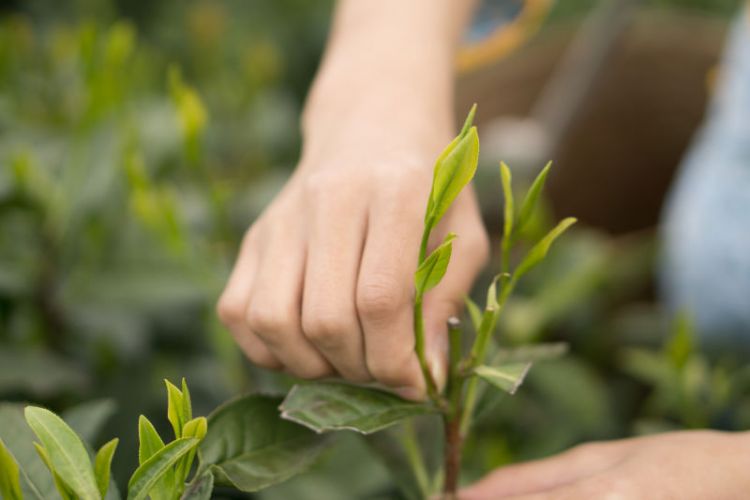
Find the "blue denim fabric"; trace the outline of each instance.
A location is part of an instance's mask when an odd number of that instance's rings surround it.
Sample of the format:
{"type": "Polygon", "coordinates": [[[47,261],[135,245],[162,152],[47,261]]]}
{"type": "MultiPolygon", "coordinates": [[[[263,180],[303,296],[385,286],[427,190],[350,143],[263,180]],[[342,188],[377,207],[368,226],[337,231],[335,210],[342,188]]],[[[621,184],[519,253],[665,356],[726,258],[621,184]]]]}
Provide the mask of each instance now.
{"type": "Polygon", "coordinates": [[[750,347],[750,25],[746,11],[735,24],[728,42],[721,67],[721,79],[705,123],[684,161],[664,213],[663,227],[662,291],[666,302],[672,310],[688,310],[693,316],[704,343],[746,350],[750,347]]]}

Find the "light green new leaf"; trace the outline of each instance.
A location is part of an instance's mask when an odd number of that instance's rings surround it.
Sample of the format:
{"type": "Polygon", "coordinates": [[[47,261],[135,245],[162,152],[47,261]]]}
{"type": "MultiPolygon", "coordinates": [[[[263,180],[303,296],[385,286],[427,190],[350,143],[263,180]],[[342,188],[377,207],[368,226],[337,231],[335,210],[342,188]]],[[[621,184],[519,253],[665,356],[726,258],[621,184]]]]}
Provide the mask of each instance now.
{"type": "Polygon", "coordinates": [[[538,175],[527,192],[522,204],[517,221],[515,230],[518,234],[532,217],[545,184],[547,176],[553,162],[548,162],[538,175]]]}
{"type": "Polygon", "coordinates": [[[80,439],[68,425],[59,417],[48,410],[42,408],[29,406],[25,410],[26,421],[40,440],[47,453],[51,465],[69,488],[73,492],[82,500],[99,500],[99,494],[93,469],[86,448],[80,439]]]}
{"type": "Polygon", "coordinates": [[[500,167],[502,186],[504,198],[504,224],[503,231],[504,241],[509,240],[513,230],[514,210],[514,202],[512,188],[512,176],[509,167],[504,162],[500,162],[500,167]]]}
{"type": "Polygon", "coordinates": [[[448,209],[460,192],[472,179],[476,171],[479,152],[479,141],[476,127],[471,127],[465,135],[459,138],[457,143],[451,143],[441,156],[437,160],[434,172],[432,188],[425,221],[429,221],[429,230],[436,225],[448,209]]]}
{"type": "Polygon", "coordinates": [[[533,363],[512,363],[507,365],[493,366],[480,365],[474,369],[475,374],[484,380],[510,394],[514,394],[523,381],[533,363]]]}
{"type": "Polygon", "coordinates": [[[282,417],[303,425],[317,432],[321,432],[346,429],[368,434],[378,431],[409,417],[431,413],[435,411],[432,406],[407,401],[381,390],[334,382],[319,382],[294,386],[281,404],[282,417]]]}
{"type": "Polygon", "coordinates": [[[119,442],[119,438],[114,438],[101,447],[96,454],[94,467],[97,484],[100,494],[103,499],[106,495],[110,482],[111,466],[114,455],[119,442]]]}
{"type": "Polygon", "coordinates": [[[537,243],[527,254],[519,265],[515,272],[514,279],[518,279],[542,261],[546,256],[553,242],[578,220],[574,218],[570,217],[563,220],[537,243]]]}
{"type": "Polygon", "coordinates": [[[168,419],[172,426],[174,431],[175,437],[178,438],[182,436],[182,430],[185,423],[191,418],[185,410],[184,393],[168,380],[164,380],[167,388],[168,404],[168,419]]]}
{"type": "Polygon", "coordinates": [[[128,486],[128,500],[145,500],[148,496],[152,488],[170,471],[177,461],[195,447],[200,441],[194,438],[180,438],[170,443],[153,455],[145,462],[139,466],[130,479],[128,486]]]}
{"type": "Polygon", "coordinates": [[[415,285],[418,295],[422,295],[437,285],[442,279],[446,273],[452,252],[452,242],[456,236],[454,233],[449,233],[439,247],[434,250],[422,263],[417,270],[415,274],[415,285]]]}
{"type": "MultiPolygon", "coordinates": [[[[183,428],[183,437],[188,438],[195,438],[200,441],[204,438],[207,432],[207,419],[204,417],[198,417],[187,422],[183,428]]],[[[197,449],[192,450],[182,458],[175,468],[175,485],[179,486],[185,482],[190,471],[197,449]]],[[[182,394],[185,394],[184,389],[182,394]]]]}
{"type": "Polygon", "coordinates": [[[57,472],[52,464],[47,451],[43,446],[35,442],[33,444],[39,456],[49,471],[53,478],[55,486],[62,500],[75,500],[75,493],[70,489],[57,472]]]}
{"type": "Polygon", "coordinates": [[[140,466],[165,446],[163,441],[151,422],[143,414],[139,418],[139,464],[140,466]]]}
{"type": "Polygon", "coordinates": [[[5,443],[0,438],[0,495],[3,499],[12,500],[21,500],[22,496],[20,482],[20,474],[19,467],[15,459],[5,445],[5,443]]]}
{"type": "Polygon", "coordinates": [[[182,395],[182,409],[184,421],[187,422],[193,419],[192,407],[191,396],[184,376],[181,381],[182,395]]]}
{"type": "Polygon", "coordinates": [[[243,491],[252,492],[286,480],[302,472],[314,463],[322,451],[327,440],[302,426],[282,419],[279,413],[280,398],[261,395],[249,395],[222,406],[209,416],[207,433],[199,448],[200,461],[199,475],[212,470],[217,482],[233,486],[243,491]]]}
{"type": "MultiPolygon", "coordinates": [[[[139,418],[139,464],[142,465],[157,453],[165,447],[165,445],[152,423],[142,414],[139,418]]],[[[170,493],[175,484],[174,471],[169,469],[164,475],[153,487],[151,493],[152,500],[165,500],[171,498],[170,493]]]]}
{"type": "Polygon", "coordinates": [[[214,477],[211,471],[206,471],[206,472],[198,476],[188,485],[180,499],[181,500],[210,500],[214,485],[214,477]]]}
{"type": "Polygon", "coordinates": [[[470,109],[469,113],[468,113],[464,123],[460,132],[458,138],[462,138],[466,136],[473,125],[473,121],[476,113],[477,108],[477,104],[475,102],[470,109]]]}
{"type": "Polygon", "coordinates": [[[19,467],[21,486],[23,497],[28,500],[52,500],[60,498],[55,491],[54,481],[46,466],[39,456],[33,445],[34,435],[24,419],[24,406],[20,404],[6,403],[0,403],[0,437],[12,454],[19,467]]]}
{"type": "Polygon", "coordinates": [[[472,325],[475,331],[478,331],[482,320],[482,313],[478,305],[469,297],[465,295],[464,300],[465,304],[472,322],[472,325]]]}

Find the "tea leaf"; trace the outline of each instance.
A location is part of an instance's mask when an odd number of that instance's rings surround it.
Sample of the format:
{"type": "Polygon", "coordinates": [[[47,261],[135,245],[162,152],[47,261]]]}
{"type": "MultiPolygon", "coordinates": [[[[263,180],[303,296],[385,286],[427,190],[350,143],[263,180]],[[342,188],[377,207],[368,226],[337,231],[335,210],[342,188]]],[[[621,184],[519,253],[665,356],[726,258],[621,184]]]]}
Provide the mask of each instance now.
{"type": "Polygon", "coordinates": [[[155,454],[165,446],[163,441],[151,422],[145,416],[141,415],[139,418],[139,464],[142,464],[155,454]]]}
{"type": "Polygon", "coordinates": [[[478,332],[482,319],[482,313],[479,307],[470,297],[466,296],[464,299],[465,304],[470,316],[474,330],[478,332]]]}
{"type": "Polygon", "coordinates": [[[115,451],[119,442],[119,438],[114,438],[100,448],[95,457],[95,473],[97,484],[101,497],[105,498],[110,482],[110,478],[111,466],[115,451]]]}
{"type": "MultiPolygon", "coordinates": [[[[141,415],[139,419],[139,465],[142,465],[166,446],[152,424],[145,416],[141,415]]],[[[169,470],[164,475],[161,480],[156,483],[152,489],[151,494],[152,500],[159,500],[171,498],[169,494],[175,483],[174,474],[174,470],[169,470]]]]}
{"type": "Polygon", "coordinates": [[[75,500],[75,494],[62,479],[52,464],[47,451],[43,446],[35,442],[33,444],[39,456],[49,471],[53,478],[56,489],[63,500],[75,500]]]}
{"type": "Polygon", "coordinates": [[[532,364],[528,363],[515,363],[497,366],[481,365],[474,369],[475,374],[492,385],[505,391],[513,395],[522,383],[532,364]]]}
{"type": "Polygon", "coordinates": [[[435,411],[431,405],[410,402],[381,390],[334,382],[321,382],[294,386],[281,404],[282,417],[303,425],[317,432],[348,429],[365,434],[369,434],[385,428],[409,417],[431,413],[435,411]]]}
{"type": "Polygon", "coordinates": [[[29,406],[25,410],[26,421],[40,440],[47,453],[51,465],[70,489],[74,493],[83,500],[97,500],[99,496],[93,469],[87,452],[81,440],[67,424],[59,417],[48,410],[42,408],[29,406]]]}
{"type": "Polygon", "coordinates": [[[574,218],[570,217],[563,220],[534,246],[528,253],[516,269],[514,279],[518,279],[542,261],[546,256],[553,242],[578,220],[574,218]]]}
{"type": "Polygon", "coordinates": [[[532,217],[534,211],[536,207],[542,191],[546,182],[547,176],[553,162],[548,162],[535,179],[525,196],[519,214],[515,230],[518,234],[532,217]]]}
{"type": "Polygon", "coordinates": [[[5,499],[10,500],[21,500],[22,496],[20,482],[20,474],[19,467],[14,458],[0,438],[0,496],[5,499]]]}
{"type": "Polygon", "coordinates": [[[512,176],[509,167],[504,162],[500,162],[500,166],[502,186],[504,198],[504,211],[503,244],[505,245],[509,244],[511,234],[513,230],[514,208],[514,203],[512,189],[512,176]]]}
{"type": "Polygon", "coordinates": [[[475,102],[470,109],[469,113],[468,113],[464,123],[458,137],[462,138],[467,135],[469,131],[473,125],[473,121],[476,113],[477,108],[477,104],[475,102]]]}
{"type": "Polygon", "coordinates": [[[442,244],[437,248],[424,260],[415,273],[415,286],[418,294],[421,295],[433,288],[440,282],[446,273],[452,252],[452,242],[456,236],[454,233],[449,233],[445,238],[442,244]]]}
{"type": "Polygon", "coordinates": [[[210,500],[214,485],[214,475],[209,471],[206,472],[196,477],[187,487],[180,500],[210,500]]]}
{"type": "Polygon", "coordinates": [[[322,451],[326,440],[305,428],[280,418],[278,406],[282,399],[261,395],[250,395],[231,402],[217,409],[208,419],[208,431],[199,448],[200,461],[199,475],[212,470],[217,482],[230,485],[247,492],[256,491],[288,479],[302,472],[312,465],[322,451]]]}
{"type": "MultiPolygon", "coordinates": [[[[202,441],[207,432],[207,419],[204,417],[199,417],[187,422],[183,428],[183,437],[192,437],[202,441]]],[[[182,458],[175,468],[176,477],[175,484],[178,485],[183,484],[187,478],[197,450],[195,449],[190,451],[187,455],[182,458]]],[[[184,389],[182,394],[185,394],[184,389]]]]}
{"type": "Polygon", "coordinates": [[[0,403],[0,437],[14,457],[19,467],[22,492],[25,499],[46,500],[58,498],[55,492],[54,480],[33,446],[34,434],[25,422],[23,405],[8,403],[0,403]]]}
{"type": "Polygon", "coordinates": [[[168,404],[168,419],[173,428],[176,439],[177,438],[181,437],[184,424],[191,418],[186,410],[183,392],[168,380],[164,380],[167,388],[168,404]]]}
{"type": "Polygon", "coordinates": [[[128,500],[145,500],[148,496],[150,492],[168,472],[170,472],[177,461],[195,447],[200,441],[194,438],[179,438],[164,447],[139,466],[130,479],[128,486],[128,500]]]}
{"type": "Polygon", "coordinates": [[[455,143],[451,144],[437,160],[434,172],[432,187],[426,220],[430,221],[429,230],[438,223],[460,192],[471,180],[476,172],[479,150],[479,142],[476,127],[471,127],[468,132],[455,143]]]}

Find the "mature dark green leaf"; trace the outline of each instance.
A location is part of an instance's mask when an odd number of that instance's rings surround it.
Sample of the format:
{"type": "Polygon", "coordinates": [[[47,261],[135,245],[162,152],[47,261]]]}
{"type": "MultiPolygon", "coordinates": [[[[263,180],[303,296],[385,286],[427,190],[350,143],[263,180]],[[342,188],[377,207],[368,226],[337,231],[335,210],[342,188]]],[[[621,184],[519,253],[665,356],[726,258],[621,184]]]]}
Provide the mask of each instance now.
{"type": "Polygon", "coordinates": [[[430,405],[411,402],[381,390],[334,382],[319,382],[294,386],[281,405],[282,414],[284,418],[306,426],[318,432],[347,429],[366,434],[372,433],[392,425],[406,418],[431,413],[436,410],[430,405]]]}
{"type": "Polygon", "coordinates": [[[198,476],[187,486],[180,500],[210,500],[214,485],[214,477],[210,470],[198,476]]]}
{"type": "Polygon", "coordinates": [[[519,278],[538,264],[545,258],[553,242],[578,220],[574,218],[570,217],[563,220],[537,243],[527,254],[519,265],[515,272],[515,279],[519,278]]]}
{"type": "Polygon", "coordinates": [[[475,374],[492,385],[505,391],[513,395],[523,382],[532,364],[528,362],[526,363],[512,363],[496,366],[481,365],[475,368],[475,374]]]}
{"type": "Polygon", "coordinates": [[[0,440],[0,496],[5,499],[10,500],[22,500],[22,495],[20,481],[20,474],[19,467],[15,459],[5,445],[1,438],[0,440]]]}
{"type": "Polygon", "coordinates": [[[119,442],[119,438],[114,438],[101,447],[95,456],[94,469],[98,488],[102,498],[106,497],[107,492],[110,484],[111,466],[115,451],[119,442]]]}
{"type": "Polygon", "coordinates": [[[83,500],[97,500],[99,496],[93,469],[86,449],[83,443],[71,428],[58,416],[48,410],[42,408],[29,406],[25,410],[26,421],[40,440],[48,455],[51,465],[70,489],[83,500]]]}
{"type": "Polygon", "coordinates": [[[256,491],[288,479],[302,472],[312,465],[323,449],[326,440],[300,425],[281,419],[278,407],[282,398],[259,395],[249,395],[223,405],[209,416],[207,434],[199,448],[200,464],[199,471],[213,470],[217,482],[233,486],[243,491],[256,491]]]}
{"type": "Polygon", "coordinates": [[[168,444],[138,467],[130,479],[128,486],[128,500],[143,500],[147,498],[152,488],[170,471],[177,461],[195,447],[200,441],[194,438],[180,438],[168,444]]]}
{"type": "Polygon", "coordinates": [[[452,250],[452,242],[456,236],[454,233],[449,233],[445,238],[441,245],[432,252],[422,263],[418,268],[415,274],[415,286],[418,294],[422,295],[437,285],[442,279],[446,273],[451,256],[452,250]]]}

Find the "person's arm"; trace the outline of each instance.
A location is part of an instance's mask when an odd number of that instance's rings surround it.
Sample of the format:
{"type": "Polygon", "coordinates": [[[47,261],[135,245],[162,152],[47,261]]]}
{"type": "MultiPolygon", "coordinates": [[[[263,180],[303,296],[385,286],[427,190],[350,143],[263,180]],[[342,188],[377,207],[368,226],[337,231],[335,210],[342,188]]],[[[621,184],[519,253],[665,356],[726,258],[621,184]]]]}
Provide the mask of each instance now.
{"type": "MultiPolygon", "coordinates": [[[[470,18],[471,1],[450,0],[343,0],[338,4],[329,44],[302,117],[303,149],[298,168],[286,186],[246,234],[233,271],[218,305],[218,313],[248,357],[259,366],[282,369],[305,379],[337,375],[363,383],[374,380],[409,398],[424,398],[425,386],[414,351],[411,302],[424,211],[430,186],[434,159],[453,136],[453,61],[458,38],[470,18]]],[[[437,380],[444,380],[446,319],[456,312],[488,255],[487,240],[473,192],[466,189],[433,237],[439,242],[450,229],[458,234],[453,260],[442,283],[425,298],[427,353],[437,380]]]]}
{"type": "Polygon", "coordinates": [[[625,500],[636,500],[648,498],[689,500],[746,498],[750,489],[750,477],[747,472],[750,461],[750,433],[727,433],[712,431],[685,431],[617,441],[585,444],[551,458],[500,468],[477,483],[463,490],[458,497],[462,500],[568,500],[614,498],[625,500]]]}

